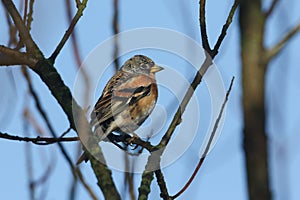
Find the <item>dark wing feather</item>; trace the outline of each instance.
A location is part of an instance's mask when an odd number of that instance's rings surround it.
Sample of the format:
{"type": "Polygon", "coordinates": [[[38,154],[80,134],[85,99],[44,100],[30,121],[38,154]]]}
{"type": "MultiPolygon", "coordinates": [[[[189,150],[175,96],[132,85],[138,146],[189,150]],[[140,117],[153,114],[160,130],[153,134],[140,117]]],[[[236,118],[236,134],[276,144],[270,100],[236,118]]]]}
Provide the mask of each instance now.
{"type": "Polygon", "coordinates": [[[111,120],[113,116],[117,115],[126,109],[131,105],[135,104],[137,101],[146,96],[150,93],[151,89],[151,85],[154,81],[150,77],[143,75],[138,75],[121,71],[114,76],[113,76],[107,84],[103,91],[102,95],[97,102],[91,115],[92,120],[91,121],[91,125],[100,124],[104,123],[108,120],[111,120]]]}
{"type": "Polygon", "coordinates": [[[128,78],[129,74],[121,71],[120,71],[112,77],[106,85],[101,96],[98,100],[94,107],[94,108],[91,114],[91,124],[92,126],[96,124],[101,124],[107,120],[112,117],[112,97],[114,88],[121,84],[121,83],[125,81],[123,80],[128,78]]]}

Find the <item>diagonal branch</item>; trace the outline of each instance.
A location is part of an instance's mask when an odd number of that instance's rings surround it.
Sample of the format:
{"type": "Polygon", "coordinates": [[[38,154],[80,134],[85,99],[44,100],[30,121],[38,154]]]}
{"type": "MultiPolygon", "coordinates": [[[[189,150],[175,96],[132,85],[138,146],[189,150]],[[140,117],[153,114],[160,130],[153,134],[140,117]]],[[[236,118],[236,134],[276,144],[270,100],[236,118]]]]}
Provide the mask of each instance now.
{"type": "Polygon", "coordinates": [[[229,27],[232,22],[233,17],[236,10],[239,4],[239,0],[235,0],[233,5],[230,10],[229,14],[224,25],[223,26],[221,33],[219,36],[217,41],[215,45],[213,51],[212,49],[212,54],[210,55],[213,60],[218,53],[218,51],[227,33],[227,31],[229,27]]]}
{"type": "Polygon", "coordinates": [[[84,9],[85,11],[86,5],[88,0],[84,0],[78,5],[77,3],[77,11],[74,17],[71,22],[69,27],[65,33],[61,40],[52,54],[49,58],[49,60],[53,63],[54,63],[56,58],[62,49],[69,38],[71,34],[72,34],[75,27],[75,26],[83,14],[84,9]]]}
{"type": "MultiPolygon", "coordinates": [[[[199,12],[200,10],[199,16],[200,15],[199,19],[200,23],[200,30],[202,41],[203,48],[206,50],[206,57],[204,62],[200,68],[197,72],[194,79],[190,85],[183,99],[178,108],[168,129],[164,135],[160,142],[154,149],[161,149],[161,156],[164,151],[165,146],[166,147],[170,140],[172,135],[176,128],[181,122],[181,117],[187,106],[194,92],[198,86],[201,82],[203,76],[212,63],[212,59],[218,54],[218,50],[220,47],[222,42],[226,35],[227,30],[231,24],[233,16],[240,1],[235,1],[231,9],[228,17],[220,35],[218,41],[215,46],[213,52],[209,46],[206,29],[205,8],[206,0],[200,0],[200,7],[199,12]]],[[[149,162],[151,161],[150,157],[153,155],[152,152],[150,156],[149,156],[147,165],[143,174],[141,183],[139,189],[139,198],[144,195],[147,197],[150,191],[150,186],[153,179],[153,171],[148,171],[147,166],[151,164],[149,162]]]]}
{"type": "Polygon", "coordinates": [[[273,58],[279,53],[280,53],[282,49],[286,46],[287,42],[300,31],[300,23],[299,23],[287,33],[276,45],[268,50],[267,50],[266,54],[267,53],[266,57],[267,61],[269,61],[273,58]]]}
{"type": "MultiPolygon", "coordinates": [[[[42,80],[47,86],[67,116],[70,123],[72,129],[76,130],[75,122],[73,116],[85,116],[84,112],[74,99],[69,88],[65,85],[60,75],[52,64],[55,59],[56,55],[50,60],[45,59],[45,58],[31,37],[29,32],[16,8],[11,0],[2,0],[6,8],[12,17],[17,28],[26,46],[27,51],[38,59],[37,63],[29,66],[33,71],[39,75],[42,80]]],[[[111,196],[115,197],[119,197],[117,190],[112,178],[111,174],[111,170],[109,170],[105,164],[101,163],[97,160],[91,158],[91,163],[93,167],[94,172],[98,180],[99,185],[103,191],[105,198],[109,198],[111,196]]],[[[71,33],[68,32],[62,40],[58,48],[58,52],[60,51],[67,39],[71,33]]],[[[79,123],[83,124],[83,127],[89,127],[88,124],[87,119],[81,119],[79,123]]],[[[83,10],[87,0],[84,0],[82,4],[79,6],[79,10],[83,10]]],[[[95,149],[101,154],[101,150],[98,144],[94,144],[95,149]]],[[[91,132],[90,128],[87,132],[91,132]]]]}
{"type": "Polygon", "coordinates": [[[212,63],[211,59],[207,56],[204,62],[199,70],[196,75],[194,79],[190,85],[181,103],[177,109],[177,110],[173,119],[167,131],[164,135],[158,146],[161,147],[166,147],[171,137],[176,128],[180,123],[181,121],[181,117],[187,106],[190,100],[193,95],[195,90],[200,83],[201,83],[202,79],[203,76],[206,71],[206,70],[202,73],[201,74],[200,70],[207,69],[212,63]]]}
{"type": "Polygon", "coordinates": [[[273,12],[275,8],[279,1],[280,0],[273,0],[269,8],[265,13],[265,17],[268,18],[273,12]]]}
{"type": "Polygon", "coordinates": [[[15,6],[11,0],[2,0],[3,3],[5,7],[13,19],[14,22],[20,34],[21,40],[25,43],[27,51],[28,52],[34,55],[34,56],[38,58],[42,58],[43,57],[42,53],[39,49],[35,42],[33,40],[29,32],[20,15],[15,6]]]}
{"type": "MultiPolygon", "coordinates": [[[[52,125],[51,124],[49,119],[44,109],[43,108],[41,103],[35,91],[31,82],[31,79],[28,73],[27,68],[23,67],[22,70],[24,76],[27,82],[29,89],[30,92],[35,102],[35,105],[37,109],[41,115],[47,126],[51,134],[54,138],[57,138],[57,136],[52,125]]],[[[76,175],[72,161],[66,150],[61,143],[57,143],[61,152],[67,161],[71,170],[72,170],[73,176],[76,177],[76,175]]]]}
{"type": "Polygon", "coordinates": [[[234,77],[233,77],[230,84],[229,89],[228,89],[224,100],[222,105],[218,116],[214,125],[214,127],[211,134],[205,149],[203,154],[200,159],[198,164],[192,175],[188,181],[180,191],[173,196],[171,197],[174,199],[178,197],[187,189],[194,179],[202,165],[205,159],[210,148],[211,144],[213,140],[218,127],[220,121],[224,111],[226,105],[233,85],[234,79],[234,77]]]}

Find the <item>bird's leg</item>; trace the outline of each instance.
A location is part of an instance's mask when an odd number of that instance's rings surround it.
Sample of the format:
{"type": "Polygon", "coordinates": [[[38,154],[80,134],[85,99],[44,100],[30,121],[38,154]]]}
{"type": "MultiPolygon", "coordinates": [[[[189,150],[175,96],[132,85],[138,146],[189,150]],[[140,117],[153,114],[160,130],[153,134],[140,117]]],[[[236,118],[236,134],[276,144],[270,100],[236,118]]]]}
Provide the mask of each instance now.
{"type": "Polygon", "coordinates": [[[134,132],[130,133],[133,135],[130,139],[129,138],[127,142],[130,144],[131,144],[136,140],[141,138],[135,133],[134,132]]]}

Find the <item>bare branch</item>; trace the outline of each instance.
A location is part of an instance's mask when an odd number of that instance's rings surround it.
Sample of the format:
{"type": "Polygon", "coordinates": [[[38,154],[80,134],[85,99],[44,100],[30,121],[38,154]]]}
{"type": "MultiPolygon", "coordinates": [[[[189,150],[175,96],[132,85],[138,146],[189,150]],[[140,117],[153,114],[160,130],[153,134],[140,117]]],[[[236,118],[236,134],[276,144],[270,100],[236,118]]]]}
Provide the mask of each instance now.
{"type": "Polygon", "coordinates": [[[224,111],[226,105],[233,85],[234,79],[234,77],[233,77],[230,84],[229,88],[227,91],[224,101],[222,105],[218,116],[214,125],[214,127],[211,134],[208,142],[205,149],[203,154],[200,159],[192,175],[188,181],[180,191],[173,196],[171,197],[174,199],[178,197],[187,189],[194,179],[202,165],[205,159],[210,148],[211,144],[213,140],[218,127],[220,121],[224,111]]]}
{"type": "Polygon", "coordinates": [[[33,6],[35,1],[34,0],[30,0],[29,5],[29,11],[27,15],[27,24],[26,24],[29,31],[30,31],[31,27],[31,24],[33,20],[33,6]]]}
{"type": "Polygon", "coordinates": [[[232,22],[233,17],[236,10],[239,4],[239,0],[235,0],[234,4],[232,6],[228,16],[226,20],[226,22],[223,26],[221,33],[219,36],[217,41],[211,54],[210,55],[212,58],[213,59],[218,53],[220,47],[227,33],[227,31],[229,27],[232,22]]]}
{"type": "Polygon", "coordinates": [[[25,6],[24,7],[23,18],[24,23],[25,22],[27,17],[28,7],[28,0],[25,0],[25,4],[24,2],[25,6]]]}
{"type": "Polygon", "coordinates": [[[199,5],[200,3],[199,13],[200,17],[199,18],[200,24],[200,28],[202,43],[203,48],[210,54],[211,50],[208,40],[206,25],[206,20],[205,15],[206,11],[205,13],[206,0],[200,0],[199,5]]]}
{"type": "MultiPolygon", "coordinates": [[[[71,39],[72,43],[73,47],[74,48],[72,48],[76,63],[78,68],[81,66],[82,60],[81,62],[81,57],[79,52],[79,48],[77,40],[76,33],[75,29],[72,30],[71,39]]],[[[72,16],[71,7],[71,3],[70,1],[72,0],[65,0],[66,4],[67,16],[70,23],[71,25],[72,23],[72,16]]],[[[87,79],[86,77],[85,80],[87,79]]]]}
{"type": "Polygon", "coordinates": [[[41,137],[37,137],[33,138],[27,137],[14,136],[7,133],[4,133],[0,132],[0,138],[10,140],[17,141],[30,142],[39,145],[48,145],[61,142],[70,142],[79,141],[79,138],[77,137],[59,138],[41,137]]]}
{"type": "Polygon", "coordinates": [[[168,143],[176,127],[180,124],[181,120],[181,117],[187,106],[189,101],[194,93],[195,90],[202,80],[202,78],[205,72],[206,72],[205,70],[203,74],[199,72],[204,68],[205,69],[206,69],[210,66],[212,62],[208,55],[204,62],[199,70],[196,75],[193,81],[187,91],[181,103],[177,109],[176,113],[168,129],[164,135],[158,146],[159,147],[165,147],[168,143]]]}
{"type": "Polygon", "coordinates": [[[113,3],[114,1],[113,9],[114,7],[113,18],[112,25],[114,36],[115,34],[114,41],[114,50],[113,55],[115,70],[117,72],[119,65],[118,52],[119,54],[118,37],[116,36],[119,32],[119,25],[118,21],[119,15],[119,0],[114,0],[113,3]]]}
{"type": "Polygon", "coordinates": [[[33,40],[29,32],[20,15],[15,6],[11,0],[2,0],[3,3],[7,10],[11,16],[20,34],[21,38],[21,39],[25,44],[28,52],[32,54],[36,57],[38,58],[42,58],[43,57],[42,53],[39,49],[35,42],[33,40]]]}
{"type": "Polygon", "coordinates": [[[167,189],[166,183],[164,179],[163,173],[162,173],[161,169],[157,169],[159,170],[155,170],[155,174],[156,176],[157,182],[159,186],[161,193],[160,195],[162,199],[167,200],[172,199],[174,199],[170,197],[167,189]]]}
{"type": "Polygon", "coordinates": [[[288,41],[300,31],[300,23],[299,23],[287,33],[276,45],[268,50],[267,49],[266,56],[267,61],[269,61],[273,58],[279,53],[280,53],[283,48],[284,48],[288,41]]]}
{"type": "Polygon", "coordinates": [[[79,168],[77,166],[76,171],[76,172],[81,182],[85,188],[88,192],[90,196],[93,200],[98,200],[97,196],[96,195],[89,185],[87,184],[79,168]]]}
{"type": "Polygon", "coordinates": [[[28,54],[27,53],[23,53],[13,49],[0,45],[0,66],[6,66],[17,65],[21,65],[34,66],[37,62],[37,60],[28,54]]]}
{"type": "Polygon", "coordinates": [[[79,0],[75,0],[76,4],[77,9],[81,4],[81,1],[79,0]]]}
{"type": "MultiPolygon", "coordinates": [[[[37,109],[41,115],[45,122],[51,134],[54,138],[57,138],[57,136],[52,125],[51,124],[47,115],[45,111],[42,107],[42,105],[32,85],[31,80],[26,68],[23,68],[22,72],[26,79],[28,84],[29,90],[35,102],[35,105],[37,109]]],[[[74,171],[74,168],[73,163],[70,157],[65,149],[61,143],[57,143],[63,155],[67,161],[73,173],[73,176],[76,177],[76,175],[74,171]]]]}
{"type": "MultiPolygon", "coordinates": [[[[2,0],[3,3],[13,19],[15,24],[19,31],[22,40],[25,44],[28,52],[37,58],[39,60],[32,66],[29,67],[39,75],[42,80],[48,87],[52,94],[58,102],[66,114],[71,125],[72,129],[76,130],[73,114],[77,116],[83,116],[84,114],[81,108],[74,99],[68,87],[64,83],[60,75],[57,71],[53,65],[55,59],[69,37],[76,23],[82,14],[82,12],[86,6],[87,0],[85,0],[81,3],[75,16],[72,21],[72,23],[64,36],[50,59],[46,59],[33,40],[29,32],[15,6],[11,0],[2,0]]],[[[115,186],[112,179],[111,172],[106,165],[101,163],[97,160],[93,159],[90,159],[93,166],[93,169],[98,180],[98,183],[101,188],[103,192],[105,197],[110,196],[119,196],[115,186]],[[101,169],[100,174],[98,169],[101,169]]],[[[97,152],[101,153],[100,147],[96,144],[92,145],[97,151],[97,152]]],[[[74,175],[74,167],[70,159],[68,159],[68,163],[69,163],[72,169],[74,175]]],[[[87,125],[83,127],[89,127],[86,119],[81,122],[85,125],[87,125]]],[[[61,142],[57,144],[61,146],[61,142]]]]}
{"type": "MultiPolygon", "coordinates": [[[[212,63],[212,59],[218,54],[218,50],[222,42],[226,35],[227,30],[229,27],[237,7],[239,4],[238,0],[235,1],[229,13],[229,15],[224,26],[216,44],[213,51],[211,49],[208,42],[206,27],[205,12],[205,8],[206,0],[200,0],[200,7],[199,11],[200,19],[200,28],[203,48],[206,50],[206,56],[205,60],[200,68],[197,72],[194,79],[190,85],[183,99],[178,108],[168,129],[161,140],[159,144],[152,149],[161,149],[162,153],[169,142],[173,133],[178,125],[181,123],[181,117],[186,108],[186,107],[194,93],[196,89],[201,82],[203,76],[212,63]]],[[[148,160],[145,171],[144,171],[139,191],[144,193],[139,195],[147,195],[150,190],[150,185],[153,179],[153,172],[147,172],[147,166],[150,160],[151,154],[148,160]]]]}
{"type": "Polygon", "coordinates": [[[265,17],[268,18],[273,12],[275,8],[279,1],[280,0],[273,0],[269,8],[265,13],[265,17]]]}
{"type": "Polygon", "coordinates": [[[63,132],[59,138],[62,138],[63,137],[70,132],[72,128],[70,127],[65,131],[63,132]]]}
{"type": "Polygon", "coordinates": [[[63,37],[59,43],[55,50],[49,58],[49,61],[50,59],[52,63],[54,63],[56,58],[65,44],[69,38],[71,34],[72,34],[75,27],[75,26],[83,14],[84,9],[85,11],[86,5],[88,0],[83,0],[81,4],[79,5],[76,13],[70,24],[69,28],[68,28],[63,37]]]}

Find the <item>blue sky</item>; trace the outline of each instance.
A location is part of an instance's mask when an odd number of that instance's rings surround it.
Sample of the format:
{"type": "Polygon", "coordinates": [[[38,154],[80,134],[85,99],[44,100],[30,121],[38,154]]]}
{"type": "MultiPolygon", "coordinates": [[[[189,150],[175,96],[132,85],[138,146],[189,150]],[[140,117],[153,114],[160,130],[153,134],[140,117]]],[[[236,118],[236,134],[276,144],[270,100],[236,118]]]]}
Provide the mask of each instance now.
{"type": "MultiPolygon", "coordinates": [[[[298,34],[277,58],[272,61],[269,67],[266,86],[267,90],[268,128],[268,134],[270,138],[270,155],[272,188],[276,199],[299,199],[300,193],[298,189],[300,185],[299,177],[300,155],[299,142],[300,94],[298,75],[300,71],[298,57],[300,38],[298,34]]],[[[247,193],[245,167],[242,146],[241,74],[239,40],[237,15],[236,14],[233,23],[215,61],[227,88],[233,75],[236,79],[227,107],[225,124],[220,139],[207,158],[197,177],[190,187],[179,199],[247,199],[247,193]]],[[[69,168],[56,145],[43,146],[0,140],[1,156],[3,160],[0,172],[0,193],[2,199],[29,199],[27,183],[27,174],[25,162],[25,148],[32,148],[34,163],[34,177],[38,179],[42,175],[49,163],[53,166],[51,178],[47,182],[47,193],[45,199],[67,199],[70,187],[71,175],[69,168]]],[[[182,1],[176,0],[169,2],[155,0],[150,2],[135,1],[120,1],[120,32],[136,28],[151,27],[166,28],[180,32],[200,42],[198,19],[199,4],[196,0],[182,1]]],[[[2,86],[3,96],[0,100],[0,108],[5,111],[5,121],[0,121],[0,131],[16,135],[26,135],[22,114],[24,107],[29,107],[42,127],[46,127],[35,110],[34,102],[27,93],[26,83],[21,74],[19,67],[4,68],[0,67],[0,82],[2,86]],[[14,77],[18,90],[14,91],[13,81],[7,81],[8,77],[14,77]]],[[[49,2],[36,1],[32,31],[34,39],[44,53],[46,57],[50,56],[68,26],[68,22],[65,12],[65,6],[63,1],[56,0],[49,2]]],[[[113,34],[111,25],[112,15],[112,1],[89,1],[83,16],[80,20],[76,29],[78,41],[82,58],[86,58],[95,47],[113,34]]],[[[199,142],[201,138],[197,138],[186,152],[173,164],[163,169],[170,194],[175,194],[188,179],[198,161],[199,142]]],[[[300,7],[300,1],[291,0],[287,2],[280,2],[278,8],[267,24],[266,35],[266,46],[272,46],[294,24],[300,21],[298,11],[300,7]]],[[[67,119],[47,88],[35,74],[31,73],[34,85],[52,124],[58,134],[64,132],[68,127],[67,119]]],[[[207,18],[209,41],[214,44],[233,2],[212,0],[207,2],[207,18]]],[[[58,58],[55,65],[60,73],[64,81],[69,87],[73,88],[77,71],[76,64],[71,50],[72,44],[68,42],[58,58]]],[[[195,91],[200,100],[200,111],[201,127],[207,128],[210,115],[209,95],[206,87],[204,83],[195,91]]],[[[159,63],[174,67],[178,72],[188,63],[164,52],[142,50],[137,53],[145,53],[151,55],[159,63]]],[[[89,164],[83,164],[81,168],[88,183],[101,198],[95,178],[89,164]]],[[[6,44],[7,38],[7,31],[5,19],[2,11],[0,11],[0,27],[6,27],[0,30],[0,44],[6,44]]],[[[77,158],[78,144],[74,143],[63,144],[75,162],[77,158]]],[[[121,191],[123,187],[123,172],[114,171],[114,177],[121,191]]],[[[159,195],[157,184],[152,184],[150,199],[156,199],[159,195]]],[[[88,195],[80,185],[77,199],[88,199],[88,195]]],[[[168,107],[168,99],[162,94],[159,102],[168,107]]],[[[112,74],[112,70],[108,70],[102,81],[105,82],[112,74]]],[[[137,187],[140,182],[140,175],[136,174],[135,183],[137,187]]],[[[185,79],[192,80],[190,74],[183,72],[185,79]]],[[[164,73],[157,78],[162,80],[168,75],[164,73]]],[[[33,128],[29,128],[30,135],[35,137],[33,128]]],[[[183,123],[190,121],[188,114],[183,123]]],[[[0,119],[3,119],[4,112],[0,112],[0,119]]],[[[121,62],[127,59],[126,55],[121,58],[121,62]]],[[[160,91],[167,91],[160,87],[160,91]]],[[[98,92],[102,90],[100,85],[98,92]]],[[[43,193],[39,189],[38,194],[43,193]]]]}

